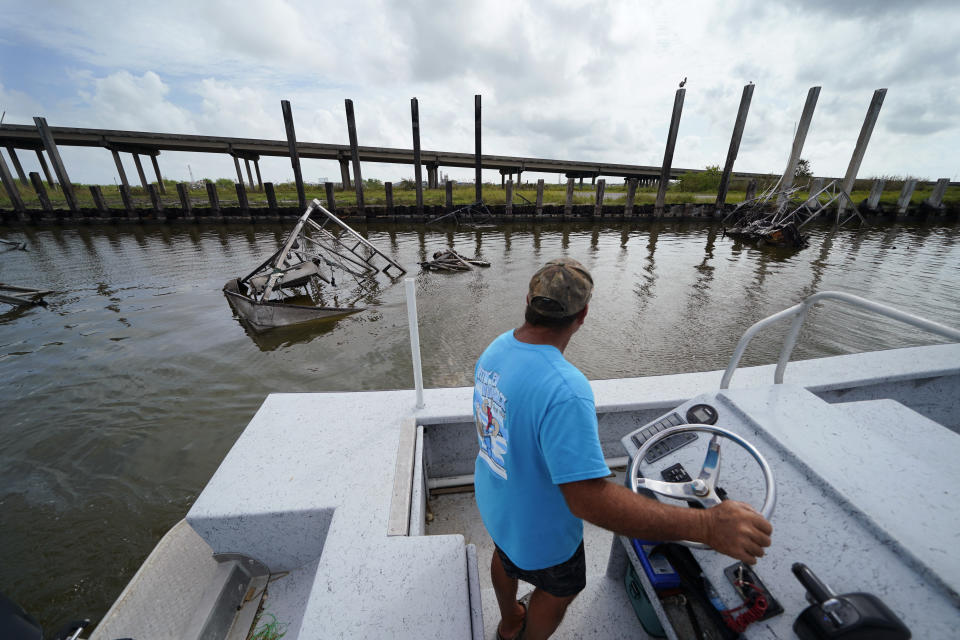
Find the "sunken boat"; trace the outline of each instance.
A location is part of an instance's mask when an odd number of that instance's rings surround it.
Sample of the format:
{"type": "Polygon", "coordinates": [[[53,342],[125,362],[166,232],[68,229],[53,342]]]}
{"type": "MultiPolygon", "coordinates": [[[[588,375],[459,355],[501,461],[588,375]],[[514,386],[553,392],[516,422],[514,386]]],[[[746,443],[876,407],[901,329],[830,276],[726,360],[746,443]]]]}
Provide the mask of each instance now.
{"type": "Polygon", "coordinates": [[[336,275],[351,277],[358,282],[394,268],[402,274],[406,271],[348,225],[326,209],[315,198],[288,235],[280,249],[244,277],[233,278],[224,285],[223,291],[232,307],[244,322],[256,332],[313,321],[334,319],[362,311],[363,307],[350,306],[334,307],[302,303],[319,300],[321,286],[337,287],[336,275]],[[387,262],[382,269],[374,264],[378,257],[387,262]]]}

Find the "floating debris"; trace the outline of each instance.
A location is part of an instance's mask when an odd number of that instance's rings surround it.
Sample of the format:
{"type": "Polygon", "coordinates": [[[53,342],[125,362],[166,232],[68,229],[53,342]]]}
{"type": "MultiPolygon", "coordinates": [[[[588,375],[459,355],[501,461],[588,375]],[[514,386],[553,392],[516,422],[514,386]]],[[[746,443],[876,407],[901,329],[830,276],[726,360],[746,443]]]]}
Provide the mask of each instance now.
{"type": "Polygon", "coordinates": [[[443,271],[449,272],[456,271],[467,271],[472,270],[474,266],[487,267],[491,266],[489,262],[475,258],[468,258],[463,256],[451,249],[438,251],[433,254],[433,260],[419,263],[421,267],[426,270],[443,271]]]}
{"type": "Polygon", "coordinates": [[[44,297],[53,293],[55,291],[13,286],[0,283],[0,302],[2,302],[16,306],[37,305],[45,305],[44,297]]]}
{"type": "Polygon", "coordinates": [[[0,243],[12,246],[16,249],[25,251],[27,248],[26,242],[19,242],[2,239],[0,239],[0,243]]]}
{"type": "Polygon", "coordinates": [[[313,200],[296,224],[280,249],[245,277],[232,279],[224,285],[223,291],[236,312],[256,331],[314,320],[340,317],[361,311],[364,307],[299,304],[320,300],[319,282],[335,287],[337,274],[353,278],[363,290],[362,281],[371,278],[381,271],[386,274],[391,267],[402,273],[407,272],[348,225],[320,205],[319,200],[313,200]],[[381,269],[374,265],[374,261],[378,257],[388,263],[381,269]],[[315,214],[323,215],[322,223],[312,219],[315,214]],[[360,247],[364,248],[366,255],[357,252],[360,247]],[[287,292],[293,292],[294,298],[287,297],[287,292]]]}
{"type": "Polygon", "coordinates": [[[437,223],[447,220],[451,220],[458,226],[462,226],[476,229],[491,228],[495,228],[494,218],[492,212],[481,200],[480,202],[475,202],[428,221],[427,224],[437,223]]]}

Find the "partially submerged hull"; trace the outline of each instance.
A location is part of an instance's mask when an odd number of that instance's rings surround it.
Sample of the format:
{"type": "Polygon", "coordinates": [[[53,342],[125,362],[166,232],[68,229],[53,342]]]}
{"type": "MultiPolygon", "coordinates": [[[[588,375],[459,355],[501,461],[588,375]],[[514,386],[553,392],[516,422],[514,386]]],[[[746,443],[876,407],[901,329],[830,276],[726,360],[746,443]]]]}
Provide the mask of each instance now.
{"type": "Polygon", "coordinates": [[[264,331],[274,328],[314,321],[339,318],[364,310],[362,307],[314,307],[284,303],[275,301],[257,302],[241,292],[239,278],[233,278],[224,285],[223,291],[231,305],[245,322],[255,331],[264,331]]]}

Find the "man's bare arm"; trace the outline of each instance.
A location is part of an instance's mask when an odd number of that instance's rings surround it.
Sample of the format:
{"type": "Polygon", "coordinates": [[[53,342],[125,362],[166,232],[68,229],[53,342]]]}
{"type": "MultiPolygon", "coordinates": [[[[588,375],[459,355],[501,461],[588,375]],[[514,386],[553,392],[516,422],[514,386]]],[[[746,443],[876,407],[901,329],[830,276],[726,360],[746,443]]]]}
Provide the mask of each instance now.
{"type": "Polygon", "coordinates": [[[664,504],[633,492],[627,488],[601,479],[592,479],[559,485],[569,507],[573,514],[596,525],[622,535],[649,540],[671,541],[686,540],[706,543],[714,549],[749,564],[754,564],[757,558],[764,555],[763,547],[770,546],[771,524],[745,503],[729,500],[709,509],[695,509],[664,504]]]}

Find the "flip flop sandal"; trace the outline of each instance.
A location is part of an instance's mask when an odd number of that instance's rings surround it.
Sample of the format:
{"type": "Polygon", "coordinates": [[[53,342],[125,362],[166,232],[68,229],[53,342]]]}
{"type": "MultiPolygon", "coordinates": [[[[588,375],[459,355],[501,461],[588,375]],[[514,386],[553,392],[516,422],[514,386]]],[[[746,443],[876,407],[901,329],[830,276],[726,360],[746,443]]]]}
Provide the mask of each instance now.
{"type": "Polygon", "coordinates": [[[498,623],[496,638],[498,640],[522,640],[526,625],[526,614],[532,591],[531,591],[517,601],[524,609],[524,619],[521,628],[515,635],[510,638],[505,638],[500,632],[499,625],[498,623]]]}

